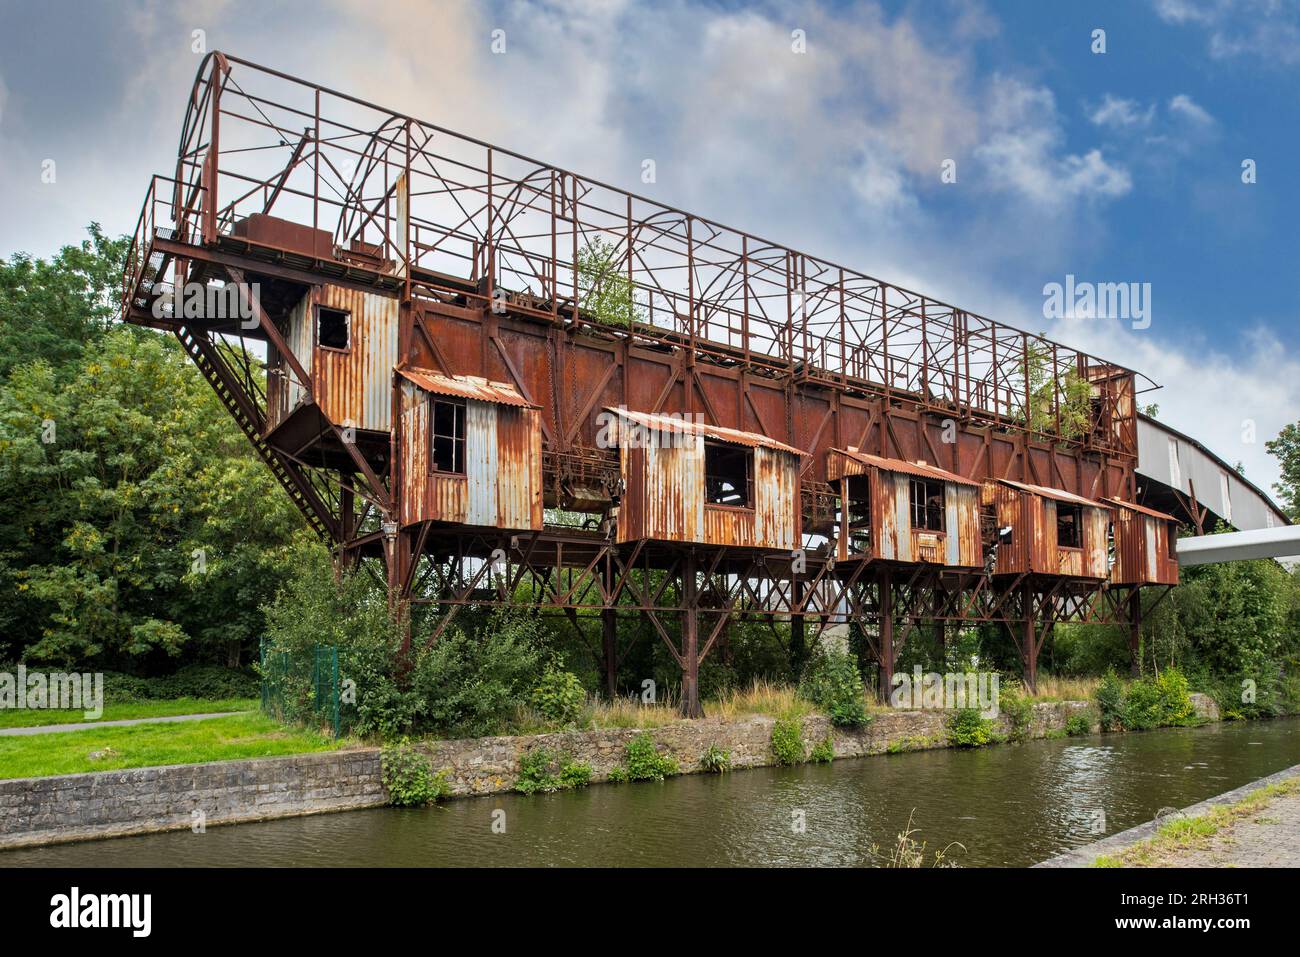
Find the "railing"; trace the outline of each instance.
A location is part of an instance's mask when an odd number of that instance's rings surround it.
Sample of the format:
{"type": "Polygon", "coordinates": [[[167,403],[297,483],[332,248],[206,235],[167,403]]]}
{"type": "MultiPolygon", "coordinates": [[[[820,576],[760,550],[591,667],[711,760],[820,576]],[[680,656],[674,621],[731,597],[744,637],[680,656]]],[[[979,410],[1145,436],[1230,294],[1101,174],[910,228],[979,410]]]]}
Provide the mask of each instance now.
{"type": "MultiPolygon", "coordinates": [[[[196,80],[170,196],[170,216],[179,235],[213,243],[249,214],[265,212],[330,233],[334,249],[365,249],[380,268],[436,293],[486,299],[507,290],[524,311],[571,323],[600,324],[579,259],[597,257],[625,289],[636,336],[681,344],[716,360],[914,401],[920,406],[1057,441],[1133,456],[1133,374],[1126,369],[881,280],[412,118],[235,58],[212,54],[196,80]]],[[[154,180],[127,271],[138,282],[148,270],[134,258],[159,220],[148,210],[158,199],[154,180]]]]}

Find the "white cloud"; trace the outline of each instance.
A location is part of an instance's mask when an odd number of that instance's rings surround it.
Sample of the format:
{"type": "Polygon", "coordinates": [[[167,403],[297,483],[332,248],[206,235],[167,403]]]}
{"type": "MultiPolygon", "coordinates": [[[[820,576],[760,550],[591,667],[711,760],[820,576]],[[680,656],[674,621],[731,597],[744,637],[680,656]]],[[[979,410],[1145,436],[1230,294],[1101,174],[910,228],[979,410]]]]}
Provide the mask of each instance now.
{"type": "Polygon", "coordinates": [[[1014,192],[1043,207],[1059,209],[1078,199],[1114,198],[1129,192],[1133,181],[1126,170],[1107,161],[1098,148],[1080,154],[1061,154],[1061,147],[1064,137],[1053,94],[1046,87],[1033,87],[1013,78],[995,76],[988,115],[991,134],[975,151],[986,166],[989,178],[995,186],[1014,192]]]}
{"type": "Polygon", "coordinates": [[[1300,61],[1300,8],[1289,0],[1154,0],[1155,13],[1165,22],[1180,26],[1193,26],[1204,30],[1207,35],[1207,48],[1212,57],[1222,59],[1243,56],[1259,58],[1259,62],[1291,66],[1300,61]]]}
{"type": "Polygon", "coordinates": [[[1186,94],[1177,94],[1169,101],[1169,110],[1199,126],[1208,126],[1214,124],[1214,118],[1202,107],[1186,94]]]}
{"type": "Polygon", "coordinates": [[[1152,104],[1143,109],[1136,100],[1118,97],[1106,93],[1102,103],[1091,112],[1089,119],[1094,125],[1120,128],[1149,126],[1155,114],[1155,106],[1152,104]]]}

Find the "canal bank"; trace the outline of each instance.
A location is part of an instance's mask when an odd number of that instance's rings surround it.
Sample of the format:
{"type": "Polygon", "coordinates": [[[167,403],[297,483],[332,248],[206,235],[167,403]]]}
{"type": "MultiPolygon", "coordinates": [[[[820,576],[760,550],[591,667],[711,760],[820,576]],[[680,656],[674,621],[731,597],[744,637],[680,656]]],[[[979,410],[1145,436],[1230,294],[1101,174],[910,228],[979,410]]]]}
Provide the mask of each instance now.
{"type": "Polygon", "coordinates": [[[1183,808],[1166,812],[1146,823],[1044,861],[1036,867],[1138,866],[1142,867],[1300,867],[1300,764],[1183,808]]]}
{"type": "Polygon", "coordinates": [[[910,822],[916,840],[928,843],[926,858],[954,843],[946,859],[962,867],[1026,867],[1150,820],[1166,807],[1185,807],[1294,765],[1300,752],[1300,717],[1254,722],[1224,722],[1151,732],[1043,738],[999,747],[925,750],[824,764],[756,768],[743,773],[681,775],[634,786],[596,786],[548,794],[505,793],[414,808],[375,807],[338,813],[297,816],[192,832],[188,829],[0,852],[0,867],[666,867],[857,867],[878,864],[910,822]]]}
{"type": "MultiPolygon", "coordinates": [[[[210,827],[386,805],[379,748],[361,748],[316,754],[0,781],[0,849],[176,830],[203,832],[210,827]]],[[[514,789],[523,756],[540,747],[591,767],[593,782],[606,781],[624,761],[627,745],[643,732],[686,774],[702,772],[701,758],[709,751],[727,751],[732,769],[765,767],[780,763],[771,748],[775,718],[754,716],[736,720],[706,719],[674,722],[651,730],[611,729],[428,742],[420,745],[434,770],[445,772],[450,797],[498,794],[514,789]]],[[[829,740],[836,760],[948,747],[945,711],[883,712],[862,729],[835,729],[824,715],[806,716],[800,725],[804,753],[829,740]]],[[[1071,716],[1089,711],[1085,702],[1035,703],[1023,728],[1016,729],[1006,713],[995,719],[993,731],[1000,736],[1036,739],[1062,735],[1071,716]]],[[[1193,696],[1199,713],[1209,721],[1219,717],[1210,698],[1193,696]]]]}

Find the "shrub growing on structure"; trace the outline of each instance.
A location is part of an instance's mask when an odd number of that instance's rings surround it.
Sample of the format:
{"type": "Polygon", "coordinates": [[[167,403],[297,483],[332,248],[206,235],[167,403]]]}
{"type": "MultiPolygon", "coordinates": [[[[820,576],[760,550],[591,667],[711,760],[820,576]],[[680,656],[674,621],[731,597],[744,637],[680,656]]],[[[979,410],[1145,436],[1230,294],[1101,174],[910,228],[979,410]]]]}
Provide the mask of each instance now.
{"type": "Polygon", "coordinates": [[[820,742],[814,746],[809,756],[809,760],[815,763],[831,763],[834,758],[834,752],[833,737],[829,734],[820,742]]]}
{"type": "Polygon", "coordinates": [[[956,709],[949,718],[947,724],[948,741],[951,746],[962,748],[982,747],[990,743],[993,735],[993,721],[984,718],[979,710],[974,708],[956,709]]]}
{"type": "Polygon", "coordinates": [[[585,691],[578,677],[551,662],[546,667],[530,695],[530,702],[533,708],[548,721],[561,726],[570,726],[577,723],[581,716],[585,697],[585,691]]]}
{"type": "Polygon", "coordinates": [[[398,745],[384,748],[381,752],[381,769],[383,781],[389,796],[389,803],[395,806],[420,806],[435,802],[446,796],[449,791],[446,770],[434,773],[427,758],[404,737],[398,745]]]}
{"type": "Polygon", "coordinates": [[[771,751],[778,765],[793,765],[803,762],[806,756],[805,747],[802,737],[801,723],[796,719],[777,719],[773,726],[771,737],[771,751]]]}
{"type": "Polygon", "coordinates": [[[453,627],[446,630],[431,647],[421,652],[414,665],[413,684],[430,728],[440,733],[475,736],[497,733],[511,720],[538,670],[541,659],[540,626],[536,618],[516,609],[502,608],[493,612],[475,636],[453,627]]]}
{"type": "Polygon", "coordinates": [[[588,785],[592,773],[590,765],[583,762],[574,762],[569,756],[555,752],[543,746],[537,746],[520,757],[520,771],[514,786],[516,790],[526,794],[547,793],[588,785]]]}
{"type": "Polygon", "coordinates": [[[699,763],[701,769],[707,772],[720,774],[728,771],[731,766],[731,752],[716,745],[711,745],[702,753],[699,763]]]}
{"type": "Polygon", "coordinates": [[[671,756],[660,754],[649,732],[641,732],[625,747],[625,760],[623,765],[614,769],[609,776],[611,781],[661,780],[665,777],[679,773],[678,764],[671,756]]]}
{"type": "Polygon", "coordinates": [[[1073,713],[1067,718],[1064,729],[1067,736],[1082,736],[1090,733],[1094,722],[1094,717],[1091,711],[1086,710],[1073,713]]]}
{"type": "Polygon", "coordinates": [[[1103,731],[1120,730],[1124,727],[1124,688],[1118,677],[1112,669],[1103,677],[1094,694],[1099,714],[1100,725],[1103,731]]]}
{"type": "Polygon", "coordinates": [[[1008,735],[1010,740],[1023,741],[1027,739],[1031,729],[1034,710],[1032,701],[1026,696],[1018,685],[1010,684],[1000,688],[998,696],[998,706],[1001,713],[1007,716],[1010,727],[1008,735]]]}
{"type": "Polygon", "coordinates": [[[845,651],[827,650],[819,654],[809,663],[799,687],[800,696],[811,702],[828,715],[834,725],[842,727],[861,727],[870,721],[865,705],[865,690],[856,660],[845,651]]]}

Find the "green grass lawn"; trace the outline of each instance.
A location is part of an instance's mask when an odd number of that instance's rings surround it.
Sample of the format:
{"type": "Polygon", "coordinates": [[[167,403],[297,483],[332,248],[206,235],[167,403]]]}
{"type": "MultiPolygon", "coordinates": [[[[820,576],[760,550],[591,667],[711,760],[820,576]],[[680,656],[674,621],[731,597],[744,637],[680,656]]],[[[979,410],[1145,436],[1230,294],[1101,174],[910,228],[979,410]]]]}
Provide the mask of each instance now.
{"type": "Polygon", "coordinates": [[[177,699],[130,702],[118,704],[106,704],[100,717],[96,719],[86,719],[82,710],[0,709],[0,728],[33,727],[33,726],[156,717],[219,712],[254,711],[259,708],[259,700],[250,698],[210,699],[196,698],[181,698],[177,699]]]}
{"type": "Polygon", "coordinates": [[[262,714],[237,715],[192,722],[109,727],[38,735],[0,737],[0,778],[34,777],[160,765],[184,764],[325,751],[340,747],[344,743],[313,732],[287,728],[262,714]],[[110,752],[93,761],[90,756],[93,752],[110,752]]]}

